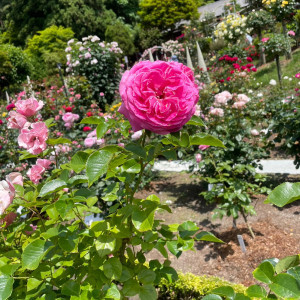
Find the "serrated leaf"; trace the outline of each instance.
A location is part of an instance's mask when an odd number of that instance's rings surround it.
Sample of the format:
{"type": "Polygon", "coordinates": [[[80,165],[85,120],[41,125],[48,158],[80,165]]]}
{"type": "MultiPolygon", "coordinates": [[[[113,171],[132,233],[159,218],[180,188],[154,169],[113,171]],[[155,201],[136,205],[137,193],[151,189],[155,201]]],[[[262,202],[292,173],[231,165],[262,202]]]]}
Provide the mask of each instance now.
{"type": "Polygon", "coordinates": [[[111,284],[111,286],[107,291],[105,295],[105,299],[108,299],[117,300],[121,299],[121,295],[120,292],[115,284],[111,284]]]}
{"type": "Polygon", "coordinates": [[[132,222],[134,226],[138,231],[143,232],[150,230],[152,230],[153,225],[154,221],[154,216],[155,210],[151,209],[148,209],[144,211],[137,209],[136,208],[133,212],[132,217],[132,222]]]}
{"type": "Polygon", "coordinates": [[[62,285],[61,292],[62,294],[68,296],[79,296],[80,294],[80,285],[76,282],[74,280],[70,280],[66,282],[62,285]]]}
{"type": "Polygon", "coordinates": [[[67,187],[67,185],[65,181],[59,179],[55,179],[55,180],[50,181],[45,184],[41,189],[39,195],[39,197],[43,197],[49,194],[54,193],[58,191],[63,189],[63,188],[67,187]]]}
{"type": "Polygon", "coordinates": [[[139,294],[140,300],[153,300],[157,299],[157,295],[156,290],[153,285],[145,285],[141,287],[140,286],[140,290],[139,294]]]}
{"type": "Polygon", "coordinates": [[[35,278],[29,278],[27,282],[27,292],[28,292],[38,287],[43,281],[39,280],[35,278]]]}
{"type": "Polygon", "coordinates": [[[96,131],[97,139],[101,139],[104,135],[107,132],[108,128],[107,124],[103,122],[103,123],[98,124],[97,129],[96,127],[96,131]]]}
{"type": "Polygon", "coordinates": [[[223,287],[219,287],[212,290],[212,292],[221,296],[227,297],[229,299],[233,300],[235,297],[235,293],[233,288],[229,286],[221,286],[223,287]]]}
{"type": "Polygon", "coordinates": [[[106,150],[99,150],[91,155],[88,159],[86,165],[86,171],[88,178],[89,182],[89,186],[90,186],[103,175],[107,172],[109,163],[113,156],[114,155],[110,152],[106,150]]]}
{"type": "Polygon", "coordinates": [[[35,270],[39,265],[40,262],[43,258],[46,253],[45,245],[45,241],[43,240],[37,239],[39,240],[35,240],[27,245],[24,250],[22,254],[22,264],[23,268],[31,270],[35,270]]]}
{"type": "Polygon", "coordinates": [[[85,167],[86,165],[87,160],[89,156],[89,154],[85,152],[81,151],[79,151],[72,157],[70,163],[70,167],[77,173],[81,172],[85,167]]]}
{"type": "Polygon", "coordinates": [[[146,159],[147,155],[146,152],[142,146],[136,143],[130,143],[125,146],[125,149],[145,159],[146,159]]]}
{"type": "Polygon", "coordinates": [[[66,138],[59,137],[61,138],[53,139],[49,139],[47,140],[47,144],[54,146],[54,145],[61,144],[71,144],[72,142],[72,141],[66,138]]]}
{"type": "Polygon", "coordinates": [[[188,125],[203,126],[205,126],[201,118],[197,116],[193,115],[192,118],[185,124],[188,125]]]}
{"type": "Polygon", "coordinates": [[[253,285],[249,287],[248,287],[245,293],[247,296],[252,297],[259,298],[263,298],[267,296],[267,291],[261,286],[257,285],[253,285]]]}
{"type": "Polygon", "coordinates": [[[275,267],[275,270],[277,274],[282,273],[282,272],[287,270],[292,267],[298,266],[300,262],[299,255],[294,255],[292,256],[288,256],[280,260],[275,267]]]}
{"type": "Polygon", "coordinates": [[[104,119],[99,117],[91,116],[93,117],[88,117],[81,120],[80,124],[100,124],[102,123],[104,119]]]}
{"type": "Polygon", "coordinates": [[[149,269],[146,269],[142,270],[142,271],[138,273],[138,279],[141,283],[145,284],[149,284],[153,283],[156,277],[156,276],[155,272],[149,269]]]}
{"type": "Polygon", "coordinates": [[[196,225],[196,224],[190,221],[186,221],[178,227],[179,234],[181,238],[184,238],[189,237],[196,233],[199,229],[196,225]]]}
{"type": "Polygon", "coordinates": [[[211,295],[204,296],[202,299],[203,300],[223,300],[221,299],[223,298],[218,295],[211,294],[211,295]]]}
{"type": "Polygon", "coordinates": [[[134,279],[128,279],[124,284],[122,291],[125,296],[134,296],[139,293],[140,289],[140,286],[138,282],[134,279]]]}
{"type": "Polygon", "coordinates": [[[286,182],[276,187],[269,195],[265,202],[266,203],[271,203],[279,207],[282,207],[288,204],[300,199],[300,184],[299,182],[295,183],[286,182]]]}
{"type": "Polygon", "coordinates": [[[110,236],[99,236],[97,240],[95,242],[95,246],[98,253],[100,257],[102,257],[113,252],[115,250],[116,246],[116,240],[114,237],[110,236]]]}

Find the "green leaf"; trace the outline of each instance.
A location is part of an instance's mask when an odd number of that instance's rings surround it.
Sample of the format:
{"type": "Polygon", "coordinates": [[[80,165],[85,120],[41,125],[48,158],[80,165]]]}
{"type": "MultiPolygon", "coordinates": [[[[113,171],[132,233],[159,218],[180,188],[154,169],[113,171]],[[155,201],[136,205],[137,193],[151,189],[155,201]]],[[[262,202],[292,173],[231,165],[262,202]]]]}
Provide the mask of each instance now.
{"type": "Polygon", "coordinates": [[[138,156],[144,158],[145,160],[147,156],[146,152],[142,146],[136,143],[130,143],[125,146],[125,149],[137,155],[138,156]]]}
{"type": "Polygon", "coordinates": [[[183,132],[182,131],[179,143],[180,146],[185,148],[188,147],[189,147],[190,143],[190,138],[188,134],[189,133],[183,132]]]}
{"type": "Polygon", "coordinates": [[[140,290],[139,294],[140,300],[153,300],[157,299],[157,295],[156,290],[153,285],[145,285],[141,287],[140,286],[140,290]]]}
{"type": "Polygon", "coordinates": [[[67,186],[66,182],[59,179],[55,179],[55,180],[50,181],[45,184],[41,189],[39,195],[39,197],[43,197],[49,194],[54,193],[58,191],[63,189],[63,188],[67,187],[67,186]]]}
{"type": "Polygon", "coordinates": [[[125,162],[121,168],[122,173],[123,172],[126,171],[128,173],[139,173],[141,169],[141,165],[134,159],[131,159],[125,162]]]}
{"type": "Polygon", "coordinates": [[[108,128],[107,124],[104,122],[99,124],[98,125],[96,129],[97,139],[101,139],[104,135],[107,132],[108,128]]]}
{"type": "Polygon", "coordinates": [[[165,244],[167,244],[167,247],[170,252],[178,258],[182,253],[181,246],[178,246],[178,241],[169,241],[165,244]]]}
{"type": "Polygon", "coordinates": [[[56,209],[64,220],[65,217],[68,213],[74,206],[74,202],[69,200],[57,200],[59,201],[55,202],[55,207],[56,209]]]}
{"type": "Polygon", "coordinates": [[[197,240],[213,242],[224,243],[224,242],[216,237],[211,233],[209,232],[203,231],[199,233],[195,236],[196,241],[197,240]]]}
{"type": "Polygon", "coordinates": [[[35,278],[29,278],[27,282],[27,292],[28,292],[38,287],[43,281],[39,280],[35,278]]]}
{"type": "MultiPolygon", "coordinates": [[[[25,152],[25,153],[20,156],[19,159],[20,160],[29,159],[30,158],[34,158],[38,156],[33,154],[32,154],[26,151],[25,152]]],[[[23,151],[22,152],[23,154],[23,151]]]]}
{"type": "Polygon", "coordinates": [[[161,276],[165,278],[171,283],[176,281],[177,279],[178,281],[178,275],[175,269],[171,267],[163,267],[160,271],[161,276]]]}
{"type": "Polygon", "coordinates": [[[298,267],[291,268],[287,270],[287,273],[295,278],[299,283],[300,285],[300,266],[296,266],[298,267]]]}
{"type": "Polygon", "coordinates": [[[81,151],[79,151],[73,156],[70,163],[70,167],[77,173],[81,172],[85,167],[87,160],[89,156],[89,154],[85,152],[81,151]]]}
{"type": "Polygon", "coordinates": [[[294,267],[299,265],[300,262],[299,255],[294,255],[292,256],[288,256],[280,260],[277,264],[275,268],[276,273],[278,274],[289,269],[290,268],[294,267]]]}
{"type": "Polygon", "coordinates": [[[48,139],[47,142],[49,145],[54,145],[52,146],[59,144],[71,144],[72,142],[71,140],[64,138],[61,137],[57,139],[48,139]]]}
{"type": "Polygon", "coordinates": [[[191,119],[185,124],[190,125],[201,126],[205,126],[201,118],[197,116],[193,115],[191,119]]]}
{"type": "Polygon", "coordinates": [[[147,209],[144,211],[143,211],[139,209],[135,209],[133,212],[132,217],[132,222],[135,227],[138,231],[143,232],[150,230],[152,230],[153,225],[154,221],[154,216],[155,210],[151,209],[147,209]]]}
{"type": "Polygon", "coordinates": [[[77,175],[72,177],[68,180],[68,184],[71,185],[77,185],[81,183],[86,183],[88,180],[87,176],[83,175],[77,175]]]}
{"type": "Polygon", "coordinates": [[[235,297],[235,293],[233,288],[229,286],[223,286],[212,290],[212,292],[221,296],[227,297],[229,299],[233,300],[235,297]]]}
{"type": "Polygon", "coordinates": [[[245,294],[239,293],[237,293],[234,298],[234,300],[251,300],[251,298],[248,298],[250,297],[243,295],[245,294]]]}
{"type": "Polygon", "coordinates": [[[247,296],[255,298],[263,298],[267,296],[267,291],[261,286],[257,285],[253,285],[248,288],[247,289],[245,293],[247,296]]]}
{"type": "Polygon", "coordinates": [[[91,186],[95,181],[99,179],[99,177],[103,175],[107,172],[109,163],[113,156],[114,155],[110,152],[105,150],[99,150],[91,155],[88,159],[86,165],[86,171],[89,181],[89,186],[91,186]]]}
{"type": "Polygon", "coordinates": [[[212,294],[210,295],[205,296],[201,299],[204,300],[222,300],[222,297],[221,297],[217,295],[212,294]]]}
{"type": "Polygon", "coordinates": [[[196,224],[190,221],[186,221],[178,227],[179,234],[181,238],[184,238],[189,237],[196,233],[199,229],[196,225],[196,224]]]}
{"type": "Polygon", "coordinates": [[[3,275],[0,275],[0,300],[5,300],[9,298],[12,292],[14,280],[12,277],[5,275],[1,274],[3,275]]]}
{"type": "Polygon", "coordinates": [[[273,283],[269,284],[269,287],[276,295],[285,299],[289,298],[300,299],[300,288],[299,284],[296,279],[292,276],[288,274],[279,274],[273,278],[273,283]]]}
{"type": "Polygon", "coordinates": [[[254,278],[260,281],[268,284],[272,283],[274,277],[275,271],[273,265],[269,262],[268,261],[261,263],[253,272],[253,274],[254,278]]]}
{"type": "Polygon", "coordinates": [[[100,124],[102,123],[104,119],[102,118],[97,117],[93,116],[92,117],[88,117],[81,120],[80,124],[100,124]]]}
{"type": "Polygon", "coordinates": [[[141,283],[145,284],[149,284],[153,283],[156,277],[156,276],[155,272],[149,269],[145,269],[143,270],[139,273],[138,274],[138,279],[141,283]]]}
{"type": "Polygon", "coordinates": [[[115,257],[111,258],[110,258],[104,263],[103,268],[104,273],[107,278],[113,280],[117,280],[121,277],[122,273],[122,265],[119,259],[115,257]]]}
{"type": "Polygon", "coordinates": [[[115,284],[111,284],[111,286],[107,291],[105,297],[105,299],[109,299],[116,300],[121,299],[121,295],[120,292],[115,284]]]}
{"type": "Polygon", "coordinates": [[[134,279],[128,279],[124,284],[122,291],[124,295],[129,297],[134,296],[139,293],[140,289],[140,286],[138,282],[134,279]]]}
{"type": "Polygon", "coordinates": [[[43,240],[37,239],[39,240],[35,240],[27,245],[24,250],[22,254],[22,264],[23,268],[31,270],[35,270],[39,265],[40,262],[43,258],[46,253],[45,245],[45,241],[43,240]]]}
{"type": "Polygon", "coordinates": [[[95,242],[95,246],[99,256],[102,257],[113,252],[115,250],[116,246],[116,240],[114,237],[110,236],[99,236],[97,240],[95,242]]]}
{"type": "Polygon", "coordinates": [[[74,280],[70,280],[66,282],[62,285],[61,292],[62,294],[68,296],[79,296],[80,294],[80,285],[76,282],[74,280]]]}
{"type": "Polygon", "coordinates": [[[54,118],[50,118],[44,121],[44,122],[47,127],[49,127],[49,126],[54,120],[54,118]]]}
{"type": "Polygon", "coordinates": [[[191,146],[192,145],[207,145],[212,146],[225,148],[224,144],[218,139],[210,135],[204,134],[197,134],[190,137],[191,146]]]}
{"type": "Polygon", "coordinates": [[[270,194],[266,200],[265,203],[271,203],[279,207],[282,207],[288,204],[300,199],[300,184],[299,182],[295,183],[286,182],[276,187],[270,194]]]}

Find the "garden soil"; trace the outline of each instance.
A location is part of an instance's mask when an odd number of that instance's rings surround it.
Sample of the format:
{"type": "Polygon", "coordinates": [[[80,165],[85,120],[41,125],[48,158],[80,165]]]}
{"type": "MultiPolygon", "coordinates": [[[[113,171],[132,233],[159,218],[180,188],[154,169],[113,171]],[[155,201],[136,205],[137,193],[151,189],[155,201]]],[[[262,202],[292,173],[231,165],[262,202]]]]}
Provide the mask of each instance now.
{"type": "MultiPolygon", "coordinates": [[[[163,203],[171,203],[172,214],[165,212],[157,214],[157,218],[163,220],[168,224],[184,222],[188,220],[196,222],[201,231],[209,231],[225,242],[224,244],[203,242],[195,242],[195,251],[186,251],[178,259],[170,253],[171,264],[177,271],[188,272],[198,275],[213,275],[235,283],[241,283],[247,286],[257,283],[253,278],[252,271],[266,258],[279,258],[300,253],[300,200],[284,208],[278,208],[269,204],[264,204],[265,196],[261,195],[253,197],[253,202],[257,215],[249,217],[249,222],[255,234],[255,239],[252,238],[247,227],[242,219],[238,219],[236,228],[233,227],[232,218],[227,218],[212,220],[213,205],[207,205],[203,197],[199,195],[205,188],[198,178],[191,178],[191,174],[181,173],[160,173],[159,177],[150,184],[149,188],[136,193],[137,197],[144,198],[151,194],[158,195],[163,203]],[[243,253],[238,242],[237,235],[242,235],[247,251],[243,253]]],[[[148,254],[148,259],[162,259],[161,255],[155,249],[148,254]]],[[[300,178],[281,178],[275,177],[276,182],[293,181],[300,181],[300,178]]]]}

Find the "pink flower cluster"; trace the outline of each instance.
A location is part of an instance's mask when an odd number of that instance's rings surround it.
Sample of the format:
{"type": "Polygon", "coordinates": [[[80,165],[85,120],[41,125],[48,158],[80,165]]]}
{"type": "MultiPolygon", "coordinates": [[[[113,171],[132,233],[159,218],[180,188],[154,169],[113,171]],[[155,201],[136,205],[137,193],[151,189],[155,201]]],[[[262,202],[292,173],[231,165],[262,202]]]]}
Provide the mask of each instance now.
{"type": "Polygon", "coordinates": [[[89,148],[93,146],[94,144],[101,145],[105,143],[105,140],[103,139],[97,139],[97,137],[96,130],[93,130],[93,131],[89,133],[87,137],[84,141],[84,145],[89,148]]]}
{"type": "Polygon", "coordinates": [[[79,115],[78,114],[74,114],[70,112],[68,112],[64,114],[62,118],[65,123],[66,124],[64,124],[67,129],[73,128],[72,127],[75,121],[77,121],[79,119],[79,115]]]}
{"type": "Polygon", "coordinates": [[[0,215],[2,215],[12,202],[15,195],[15,191],[14,184],[24,185],[23,184],[23,179],[21,174],[17,172],[13,172],[6,176],[6,180],[4,180],[0,181],[0,215]]]}
{"type": "Polygon", "coordinates": [[[28,170],[27,175],[34,184],[38,184],[38,183],[45,171],[49,169],[49,168],[52,163],[52,161],[47,159],[37,159],[36,164],[31,167],[32,168],[28,170]]]}
{"type": "Polygon", "coordinates": [[[214,104],[216,106],[226,105],[228,101],[232,99],[232,95],[231,93],[227,91],[224,91],[220,93],[215,95],[215,99],[214,104]]]}
{"type": "Polygon", "coordinates": [[[48,137],[48,129],[45,123],[41,122],[31,123],[37,113],[44,105],[42,101],[38,101],[34,98],[30,98],[25,100],[18,100],[15,105],[16,111],[10,111],[9,115],[8,124],[8,128],[19,129],[20,133],[18,139],[19,146],[27,149],[29,153],[37,155],[44,151],[46,148],[46,141],[48,137]]]}
{"type": "Polygon", "coordinates": [[[159,61],[154,62],[146,61],[142,61],[134,66],[130,71],[126,71],[123,76],[120,85],[120,93],[122,100],[122,105],[118,111],[127,118],[131,124],[133,131],[138,131],[142,129],[146,129],[159,134],[166,134],[180,130],[190,119],[194,114],[199,97],[198,89],[194,81],[194,76],[192,70],[180,63],[159,61]]]}
{"type": "Polygon", "coordinates": [[[232,107],[234,108],[241,109],[245,107],[246,103],[248,103],[250,100],[250,98],[243,94],[238,94],[237,96],[237,100],[233,105],[232,107]]]}

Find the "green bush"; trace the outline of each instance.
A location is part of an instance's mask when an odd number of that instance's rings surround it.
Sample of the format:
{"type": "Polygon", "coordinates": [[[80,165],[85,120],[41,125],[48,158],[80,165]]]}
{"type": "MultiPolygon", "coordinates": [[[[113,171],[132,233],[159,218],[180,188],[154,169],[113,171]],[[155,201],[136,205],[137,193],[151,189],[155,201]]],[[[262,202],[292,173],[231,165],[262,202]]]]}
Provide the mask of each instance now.
{"type": "Polygon", "coordinates": [[[0,75],[1,73],[0,82],[0,91],[9,86],[18,85],[22,83],[26,78],[26,76],[31,74],[32,66],[27,56],[21,48],[8,44],[2,44],[0,47],[0,75]]]}
{"type": "Polygon", "coordinates": [[[29,38],[27,48],[25,51],[28,55],[32,61],[34,67],[33,77],[37,79],[46,77],[48,75],[52,75],[57,73],[57,63],[66,64],[66,60],[65,49],[69,40],[73,38],[74,32],[69,28],[65,28],[61,26],[58,27],[54,25],[42,31],[40,31],[30,39],[29,38]]]}
{"type": "Polygon", "coordinates": [[[122,22],[118,20],[117,22],[112,25],[109,25],[106,30],[105,35],[105,39],[107,42],[111,42],[116,41],[121,49],[122,49],[124,54],[127,55],[132,55],[135,51],[135,47],[133,41],[132,34],[129,28],[122,22]]]}
{"type": "Polygon", "coordinates": [[[190,273],[183,274],[179,273],[178,275],[179,277],[177,281],[171,283],[167,280],[163,278],[159,285],[159,294],[158,299],[165,300],[167,299],[172,300],[176,300],[178,299],[183,300],[187,300],[200,299],[211,292],[214,289],[225,285],[230,286],[237,292],[243,293],[246,289],[243,285],[239,284],[233,284],[217,277],[211,276],[197,276],[190,273]]]}
{"type": "Polygon", "coordinates": [[[157,27],[154,27],[150,29],[141,29],[139,33],[139,44],[141,45],[142,49],[147,49],[157,45],[160,45],[163,41],[163,36],[161,32],[157,27]]]}

